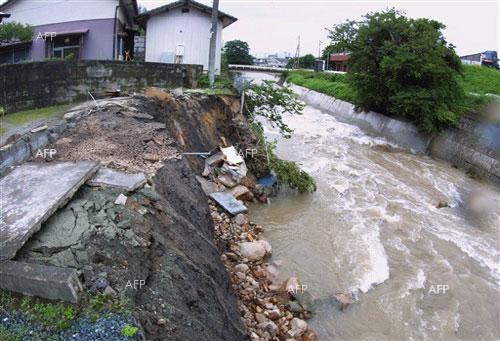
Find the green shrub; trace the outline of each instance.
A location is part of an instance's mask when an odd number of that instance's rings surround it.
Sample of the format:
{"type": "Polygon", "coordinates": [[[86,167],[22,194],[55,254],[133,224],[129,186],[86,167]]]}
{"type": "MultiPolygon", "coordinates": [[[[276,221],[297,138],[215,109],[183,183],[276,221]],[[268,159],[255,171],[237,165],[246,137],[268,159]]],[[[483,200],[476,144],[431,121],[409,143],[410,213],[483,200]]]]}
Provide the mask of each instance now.
{"type": "Polygon", "coordinates": [[[135,336],[137,333],[139,329],[137,327],[126,324],[122,329],[122,334],[127,337],[131,338],[135,336]]]}

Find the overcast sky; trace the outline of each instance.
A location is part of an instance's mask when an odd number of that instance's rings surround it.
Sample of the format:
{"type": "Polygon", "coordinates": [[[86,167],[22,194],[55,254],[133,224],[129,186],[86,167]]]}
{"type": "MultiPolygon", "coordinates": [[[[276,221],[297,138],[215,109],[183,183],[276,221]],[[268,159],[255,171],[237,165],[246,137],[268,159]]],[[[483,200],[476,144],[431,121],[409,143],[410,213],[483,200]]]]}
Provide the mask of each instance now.
{"type": "MultiPolygon", "coordinates": [[[[238,21],[225,29],[223,33],[223,41],[239,39],[249,43],[252,54],[260,56],[265,53],[288,52],[294,55],[297,44],[297,36],[301,36],[301,54],[310,53],[317,55],[319,40],[323,41],[323,47],[328,42],[326,28],[349,19],[358,19],[367,12],[383,10],[389,6],[403,11],[410,17],[422,17],[434,19],[446,24],[445,36],[449,43],[454,44],[459,55],[481,52],[485,50],[499,50],[499,0],[480,1],[397,1],[375,0],[301,0],[220,0],[220,10],[237,17],[238,21]]],[[[138,0],[139,4],[151,9],[174,1],[148,0],[138,0]]],[[[211,6],[212,0],[201,0],[201,2],[211,6]]]]}

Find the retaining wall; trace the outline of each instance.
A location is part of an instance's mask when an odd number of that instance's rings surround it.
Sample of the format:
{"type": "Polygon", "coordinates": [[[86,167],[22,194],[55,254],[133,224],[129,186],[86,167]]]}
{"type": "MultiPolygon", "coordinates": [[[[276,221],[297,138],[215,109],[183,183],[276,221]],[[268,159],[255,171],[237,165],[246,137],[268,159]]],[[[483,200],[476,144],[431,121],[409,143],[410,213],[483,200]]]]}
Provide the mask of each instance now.
{"type": "Polygon", "coordinates": [[[397,120],[375,112],[357,112],[353,104],[335,98],[306,88],[291,84],[294,91],[308,104],[333,115],[341,122],[354,124],[370,134],[384,137],[388,140],[416,152],[426,152],[433,156],[447,161],[466,170],[471,171],[491,181],[500,186],[500,124],[480,120],[480,114],[472,114],[463,118],[457,127],[451,127],[434,136],[430,136],[422,133],[412,123],[397,120]]]}
{"type": "Polygon", "coordinates": [[[202,65],[176,64],[111,61],[92,61],[51,61],[35,62],[0,66],[0,105],[8,112],[31,108],[48,106],[78,100],[84,100],[89,98],[89,91],[96,98],[103,97],[105,90],[111,90],[120,89],[124,92],[140,91],[146,87],[153,86],[165,88],[186,87],[197,87],[197,80],[203,71],[202,65]]]}

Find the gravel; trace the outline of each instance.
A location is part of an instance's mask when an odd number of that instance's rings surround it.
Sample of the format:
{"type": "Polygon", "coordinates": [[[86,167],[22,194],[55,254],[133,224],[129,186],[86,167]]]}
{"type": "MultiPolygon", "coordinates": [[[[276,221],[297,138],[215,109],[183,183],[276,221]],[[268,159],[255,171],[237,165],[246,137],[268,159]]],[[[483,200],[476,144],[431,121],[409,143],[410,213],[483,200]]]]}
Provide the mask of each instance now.
{"type": "Polygon", "coordinates": [[[16,312],[8,315],[4,314],[0,314],[0,329],[12,335],[25,335],[20,339],[24,341],[52,339],[53,340],[70,340],[87,341],[102,340],[111,341],[134,340],[139,340],[143,338],[140,327],[134,338],[129,338],[122,334],[122,328],[126,325],[139,326],[133,317],[114,314],[107,314],[98,318],[94,323],[85,315],[74,320],[70,328],[62,331],[58,330],[54,327],[47,327],[40,323],[30,322],[21,312],[16,312]]]}

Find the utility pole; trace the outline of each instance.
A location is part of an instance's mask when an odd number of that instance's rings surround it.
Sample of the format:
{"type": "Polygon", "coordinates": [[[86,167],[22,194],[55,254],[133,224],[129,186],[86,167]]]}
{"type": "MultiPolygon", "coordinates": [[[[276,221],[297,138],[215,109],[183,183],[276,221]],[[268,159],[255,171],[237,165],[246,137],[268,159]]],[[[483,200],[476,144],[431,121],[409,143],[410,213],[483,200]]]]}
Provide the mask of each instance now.
{"type": "Polygon", "coordinates": [[[218,12],[219,0],[213,0],[212,13],[212,21],[210,41],[209,52],[209,60],[208,67],[209,83],[210,87],[213,87],[215,79],[215,70],[216,48],[217,39],[218,17],[218,12]]]}
{"type": "Polygon", "coordinates": [[[318,55],[318,59],[321,59],[321,46],[322,42],[323,41],[319,40],[318,55]]]}

